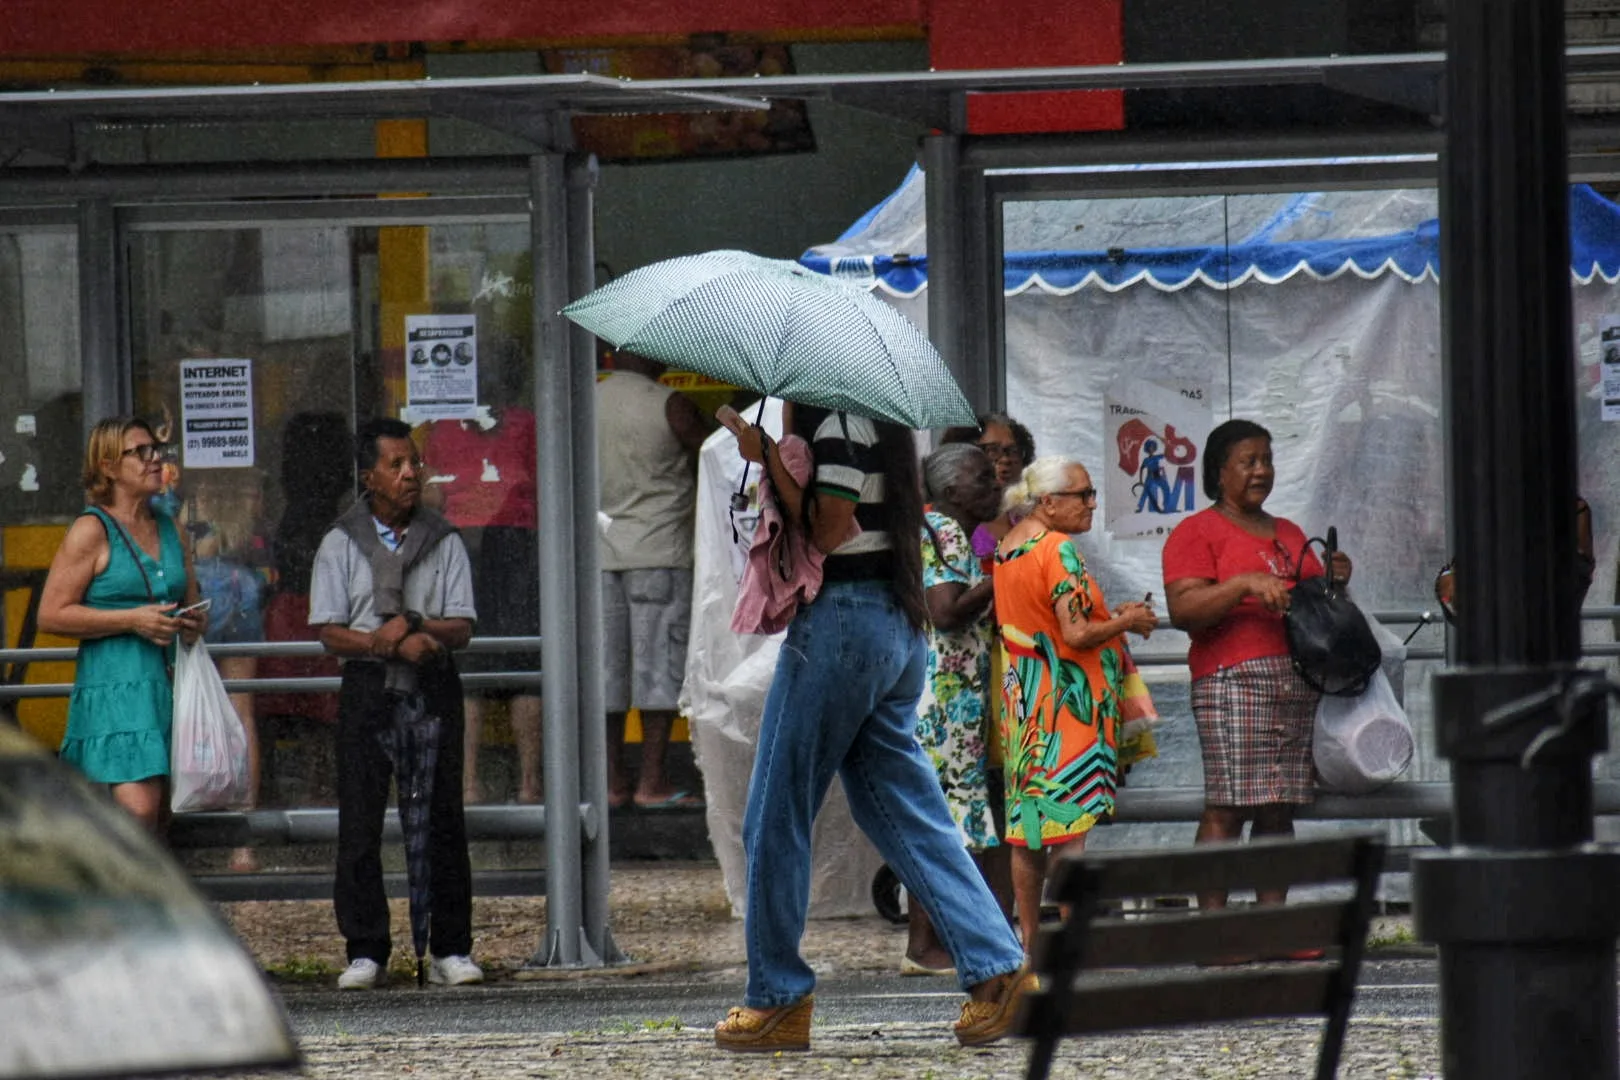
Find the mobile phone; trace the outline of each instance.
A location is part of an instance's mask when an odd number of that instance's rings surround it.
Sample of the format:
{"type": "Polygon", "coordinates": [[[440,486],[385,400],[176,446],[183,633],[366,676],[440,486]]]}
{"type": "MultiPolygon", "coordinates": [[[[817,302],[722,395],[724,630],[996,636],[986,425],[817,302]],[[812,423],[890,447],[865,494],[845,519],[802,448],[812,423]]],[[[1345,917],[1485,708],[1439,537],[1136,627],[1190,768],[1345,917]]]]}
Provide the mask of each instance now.
{"type": "Polygon", "coordinates": [[[205,598],[193,604],[180,608],[172,613],[172,617],[178,617],[195,612],[200,612],[207,611],[211,606],[211,598],[205,598]]]}
{"type": "Polygon", "coordinates": [[[716,420],[734,434],[739,435],[749,425],[736,410],[728,404],[723,404],[715,410],[716,420]]]}

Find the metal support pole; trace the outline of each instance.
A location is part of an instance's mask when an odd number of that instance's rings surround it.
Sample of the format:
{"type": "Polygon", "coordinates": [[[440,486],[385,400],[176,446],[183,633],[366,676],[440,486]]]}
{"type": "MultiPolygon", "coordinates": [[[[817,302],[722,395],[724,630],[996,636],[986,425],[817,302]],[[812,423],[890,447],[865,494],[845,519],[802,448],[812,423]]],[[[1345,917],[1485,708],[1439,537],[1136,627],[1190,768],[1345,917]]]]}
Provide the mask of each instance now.
{"type": "Polygon", "coordinates": [[[924,137],[922,159],[926,182],[926,219],[928,254],[928,334],[977,413],[1004,407],[1005,381],[1002,369],[1002,265],[999,211],[990,198],[981,168],[963,169],[960,136],[935,134],[924,137]]]}
{"type": "Polygon", "coordinates": [[[928,280],[927,285],[928,336],[976,410],[983,407],[983,389],[975,385],[968,359],[967,288],[959,157],[961,140],[957,135],[931,134],[922,139],[922,165],[925,176],[925,206],[928,280]]]}
{"type": "Polygon", "coordinates": [[[573,623],[576,617],[573,452],[575,442],[569,328],[559,312],[569,298],[567,198],[564,154],[544,153],[531,158],[531,172],[534,354],[536,359],[537,481],[541,527],[538,563],[541,598],[541,645],[544,707],[543,766],[547,813],[546,850],[547,931],[539,949],[529,960],[531,966],[579,965],[582,961],[579,732],[579,687],[573,623]]]}
{"type": "Polygon", "coordinates": [[[133,406],[130,374],[122,348],[122,308],[119,302],[119,266],[116,215],[111,200],[100,198],[78,202],[79,325],[84,435],[101,418],[128,414],[133,406]]]}
{"type": "MultiPolygon", "coordinates": [[[[582,799],[592,826],[585,830],[583,861],[583,910],[585,943],[598,962],[611,963],[624,959],[613,940],[609,923],[610,866],[607,749],[602,673],[604,669],[598,512],[600,500],[596,434],[596,357],[594,335],[570,323],[571,345],[570,377],[573,427],[574,560],[576,580],[574,643],[578,676],[579,766],[582,799]]],[[[595,287],[594,250],[594,189],[598,180],[597,163],[593,155],[570,154],[567,164],[568,266],[570,298],[577,298],[595,287]]]]}
{"type": "Polygon", "coordinates": [[[1003,216],[1000,199],[992,197],[983,169],[968,169],[959,180],[963,203],[963,223],[967,285],[968,355],[966,365],[972,370],[977,393],[971,400],[979,411],[1004,411],[1006,407],[1006,329],[1003,216]]]}
{"type": "Polygon", "coordinates": [[[1441,176],[1444,318],[1452,517],[1459,586],[1458,667],[1435,679],[1438,750],[1453,762],[1454,848],[1413,862],[1417,932],[1439,945],[1442,1049],[1445,1075],[1480,1080],[1557,1076],[1616,1077],[1616,889],[1620,884],[1620,856],[1593,848],[1592,756],[1607,745],[1603,694],[1576,694],[1579,627],[1573,566],[1576,451],[1571,326],[1562,2],[1556,0],[1451,4],[1447,19],[1446,145],[1441,176]]]}

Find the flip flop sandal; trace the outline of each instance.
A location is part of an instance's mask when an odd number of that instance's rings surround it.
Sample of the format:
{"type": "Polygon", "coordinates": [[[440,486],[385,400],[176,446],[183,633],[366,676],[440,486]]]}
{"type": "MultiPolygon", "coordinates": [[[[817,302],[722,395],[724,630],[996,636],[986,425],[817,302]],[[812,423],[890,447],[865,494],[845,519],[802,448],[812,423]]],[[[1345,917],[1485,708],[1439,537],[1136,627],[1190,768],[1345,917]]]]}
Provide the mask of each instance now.
{"type": "Polygon", "coordinates": [[[704,800],[700,797],[687,790],[680,790],[663,799],[652,802],[634,802],[635,809],[646,811],[661,811],[687,809],[702,809],[705,805],[704,800]]]}
{"type": "Polygon", "coordinates": [[[717,1046],[723,1049],[744,1052],[809,1051],[809,1033],[813,1007],[813,995],[807,995],[796,1003],[772,1009],[731,1008],[726,1018],[715,1025],[715,1038],[717,1046]]]}
{"type": "Polygon", "coordinates": [[[908,955],[903,955],[900,964],[900,975],[905,976],[939,976],[954,977],[957,969],[953,966],[937,968],[929,967],[914,960],[908,955]]]}

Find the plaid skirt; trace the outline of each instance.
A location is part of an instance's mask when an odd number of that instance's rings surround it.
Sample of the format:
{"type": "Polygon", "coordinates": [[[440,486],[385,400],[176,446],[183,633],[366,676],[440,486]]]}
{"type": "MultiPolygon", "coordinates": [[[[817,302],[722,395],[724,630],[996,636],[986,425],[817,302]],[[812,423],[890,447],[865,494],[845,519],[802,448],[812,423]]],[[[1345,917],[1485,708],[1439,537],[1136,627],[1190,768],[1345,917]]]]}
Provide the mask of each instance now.
{"type": "Polygon", "coordinates": [[[1306,804],[1314,799],[1313,727],[1318,695],[1294,671],[1288,656],[1273,656],[1243,662],[1192,681],[1191,701],[1201,746],[1207,806],[1249,807],[1273,804],[1306,804]]]}

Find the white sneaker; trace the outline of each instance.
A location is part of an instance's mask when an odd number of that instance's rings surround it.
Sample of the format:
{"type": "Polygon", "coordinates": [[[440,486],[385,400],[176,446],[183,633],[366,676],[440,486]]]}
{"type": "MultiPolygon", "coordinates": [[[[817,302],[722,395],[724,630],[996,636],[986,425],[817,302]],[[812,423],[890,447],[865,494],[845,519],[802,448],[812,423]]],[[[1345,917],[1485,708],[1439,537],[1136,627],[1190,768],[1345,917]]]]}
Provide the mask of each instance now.
{"type": "Polygon", "coordinates": [[[454,955],[442,958],[429,957],[428,980],[434,984],[452,986],[481,983],[485,976],[480,967],[467,955],[454,955]]]}
{"type": "Polygon", "coordinates": [[[339,975],[337,982],[338,989],[346,990],[369,990],[385,982],[387,977],[386,969],[376,961],[368,958],[358,958],[351,961],[346,970],[339,975]]]}

